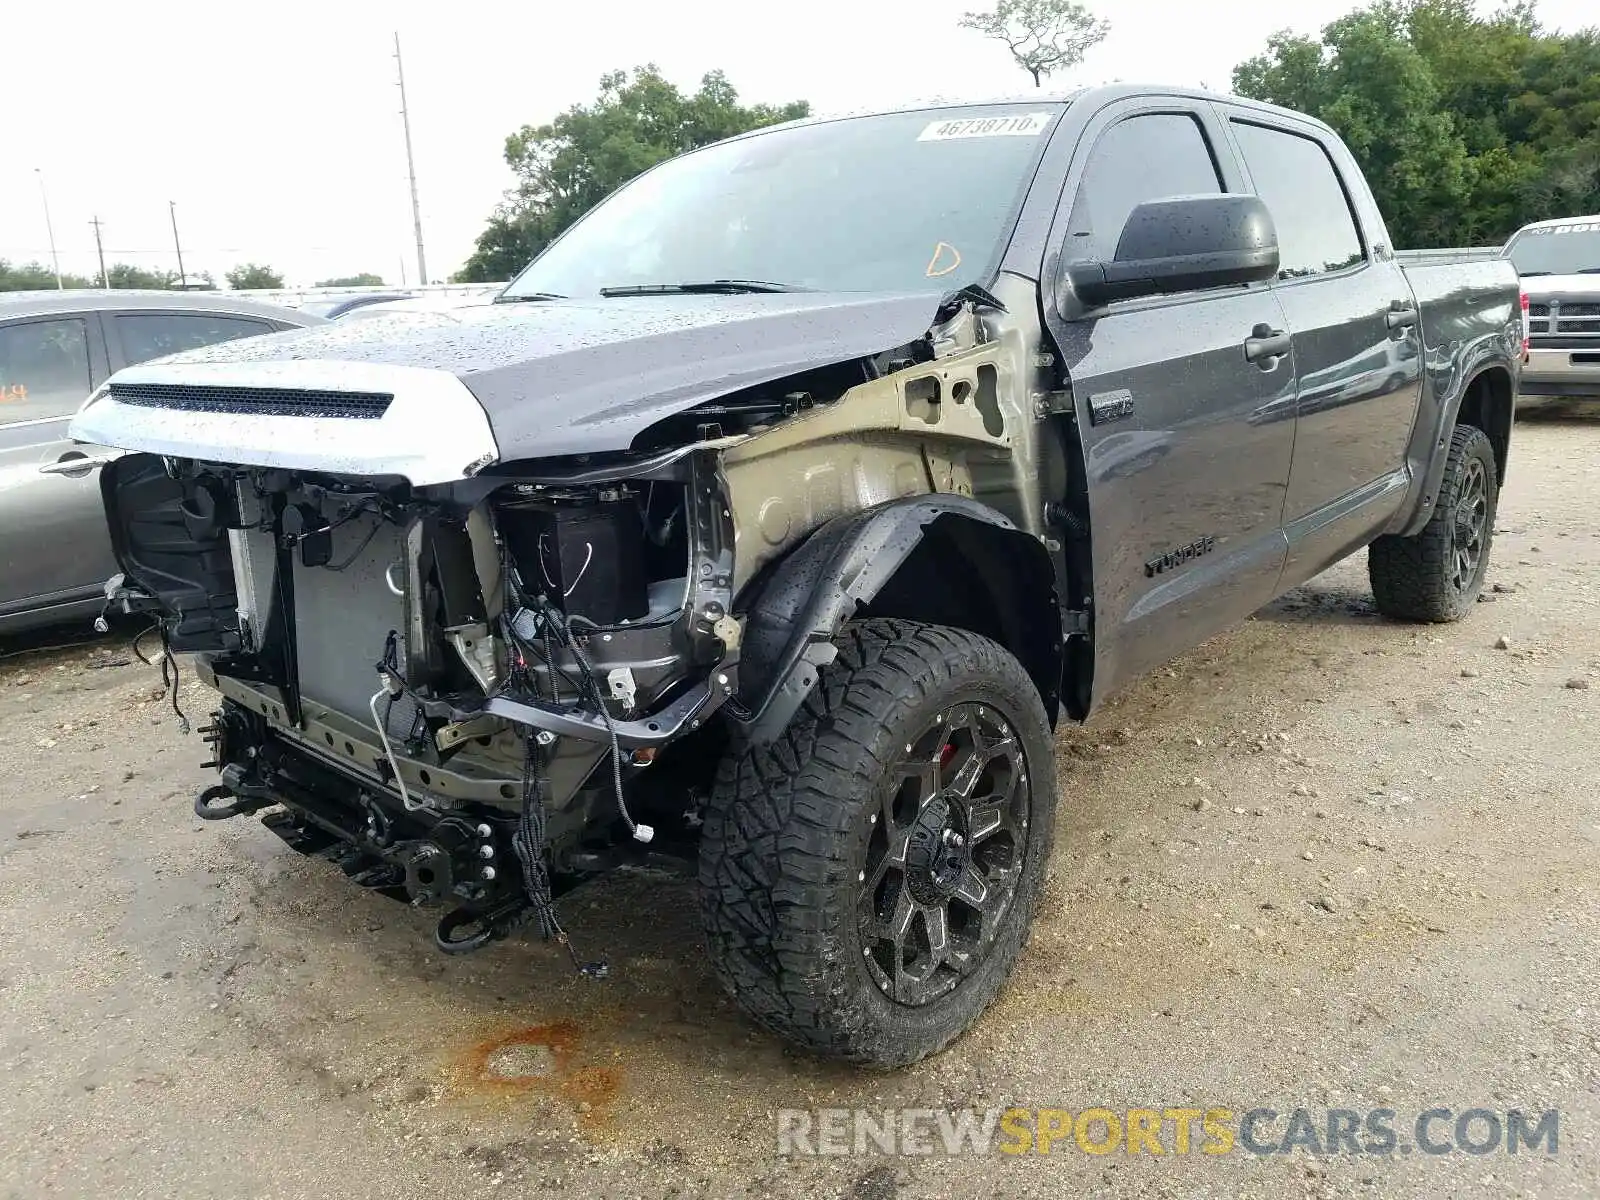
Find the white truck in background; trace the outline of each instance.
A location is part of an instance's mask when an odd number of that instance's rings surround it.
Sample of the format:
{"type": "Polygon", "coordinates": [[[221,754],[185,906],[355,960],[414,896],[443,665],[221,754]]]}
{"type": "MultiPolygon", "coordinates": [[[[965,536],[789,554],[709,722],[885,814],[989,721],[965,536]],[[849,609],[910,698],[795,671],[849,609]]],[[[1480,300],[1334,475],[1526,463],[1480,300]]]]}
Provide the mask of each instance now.
{"type": "Polygon", "coordinates": [[[1528,306],[1529,348],[1521,378],[1520,399],[1537,404],[1554,399],[1600,399],[1600,214],[1596,215],[1531,223],[1512,236],[1502,253],[1516,265],[1528,306]]]}

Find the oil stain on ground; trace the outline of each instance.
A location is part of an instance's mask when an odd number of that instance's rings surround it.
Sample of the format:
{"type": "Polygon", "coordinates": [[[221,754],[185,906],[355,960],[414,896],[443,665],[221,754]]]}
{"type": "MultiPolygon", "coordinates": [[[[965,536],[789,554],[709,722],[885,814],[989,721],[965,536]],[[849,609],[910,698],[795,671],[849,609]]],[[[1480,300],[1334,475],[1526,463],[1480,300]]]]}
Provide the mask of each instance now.
{"type": "Polygon", "coordinates": [[[474,1043],[458,1056],[453,1072],[456,1092],[464,1096],[502,1097],[537,1096],[565,1102],[573,1108],[581,1128],[593,1129],[609,1121],[613,1105],[623,1090],[623,1072],[617,1067],[585,1063],[583,1030],[573,1022],[557,1022],[514,1029],[474,1043]]]}

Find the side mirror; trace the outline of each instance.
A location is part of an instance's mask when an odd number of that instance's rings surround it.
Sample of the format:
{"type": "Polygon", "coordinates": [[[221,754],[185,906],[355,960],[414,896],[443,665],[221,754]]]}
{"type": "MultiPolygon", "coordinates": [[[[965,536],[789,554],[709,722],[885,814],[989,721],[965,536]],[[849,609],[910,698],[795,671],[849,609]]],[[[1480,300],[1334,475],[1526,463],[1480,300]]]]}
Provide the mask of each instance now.
{"type": "Polygon", "coordinates": [[[1279,268],[1279,249],[1271,214],[1258,196],[1239,194],[1216,194],[1167,198],[1143,203],[1132,211],[1123,229],[1112,262],[1069,262],[1063,270],[1079,301],[1095,308],[1112,301],[1193,290],[1241,285],[1275,278],[1279,268]]]}

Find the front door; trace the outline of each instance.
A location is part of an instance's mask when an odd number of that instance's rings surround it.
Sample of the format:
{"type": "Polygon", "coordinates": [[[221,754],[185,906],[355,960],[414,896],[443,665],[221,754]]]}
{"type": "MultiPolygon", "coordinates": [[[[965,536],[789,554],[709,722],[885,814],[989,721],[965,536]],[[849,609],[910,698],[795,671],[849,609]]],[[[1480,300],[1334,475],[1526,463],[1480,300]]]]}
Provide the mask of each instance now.
{"type": "MultiPolygon", "coordinates": [[[[1083,320],[1064,320],[1054,312],[1049,323],[1070,382],[1085,459],[1093,545],[1096,696],[1253,612],[1272,597],[1285,557],[1282,512],[1295,436],[1294,373],[1283,313],[1270,285],[1258,285],[1115,303],[1083,320]]],[[[1070,211],[1065,227],[1053,235],[1077,259],[1110,261],[1127,216],[1138,203],[1173,196],[1240,190],[1232,157],[1220,143],[1215,112],[1178,101],[1152,107],[1114,108],[1088,125],[1082,145],[1092,145],[1077,183],[1069,179],[1070,211]]]]}

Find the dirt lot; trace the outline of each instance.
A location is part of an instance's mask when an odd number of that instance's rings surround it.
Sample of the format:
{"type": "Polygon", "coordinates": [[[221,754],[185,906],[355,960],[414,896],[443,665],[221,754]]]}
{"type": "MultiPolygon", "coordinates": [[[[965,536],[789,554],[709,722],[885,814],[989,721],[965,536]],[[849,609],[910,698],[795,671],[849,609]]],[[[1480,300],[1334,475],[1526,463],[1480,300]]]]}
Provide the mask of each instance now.
{"type": "MultiPolygon", "coordinates": [[[[1487,597],[1468,621],[1449,628],[1402,627],[1374,616],[1358,558],[1130,690],[1090,725],[1061,736],[1063,815],[1046,901],[1017,977],[975,1031],[938,1059],[895,1075],[863,1074],[798,1058],[739,1019],[703,964],[688,882],[643,873],[614,877],[563,902],[567,925],[585,953],[610,957],[609,981],[580,981],[553,947],[519,940],[459,961],[431,950],[431,917],[358,891],[326,864],[301,860],[250,819],[204,825],[189,812],[202,750],[158,701],[160,679],[113,641],[40,652],[12,642],[0,669],[0,1196],[460,1197],[514,1195],[1061,1196],[1594,1196],[1600,1189],[1600,797],[1594,750],[1600,707],[1600,422],[1544,418],[1519,423],[1487,597]],[[1006,1106],[1394,1107],[1407,1119],[1428,1107],[1561,1110],[1559,1153],[1374,1157],[1085,1155],[1064,1142],[1050,1157],[778,1158],[776,1108],[1006,1106]]],[[[205,715],[206,694],[190,681],[182,694],[191,716],[205,715]]]]}

